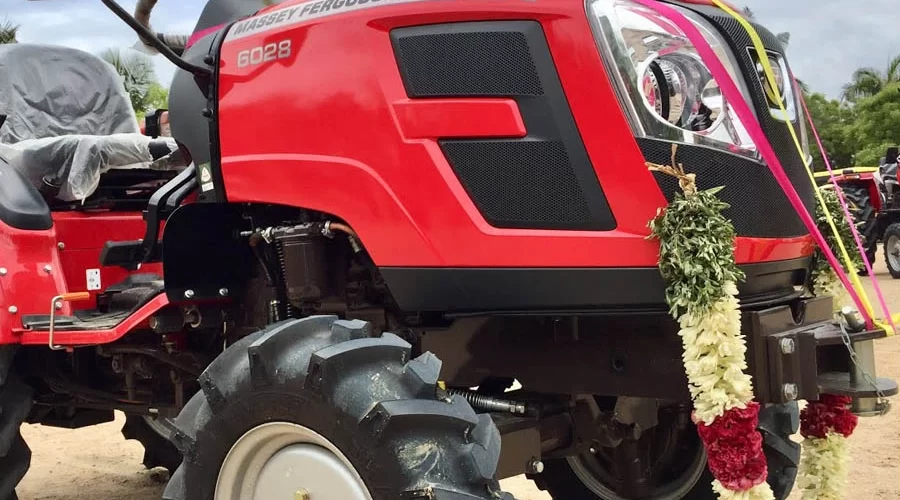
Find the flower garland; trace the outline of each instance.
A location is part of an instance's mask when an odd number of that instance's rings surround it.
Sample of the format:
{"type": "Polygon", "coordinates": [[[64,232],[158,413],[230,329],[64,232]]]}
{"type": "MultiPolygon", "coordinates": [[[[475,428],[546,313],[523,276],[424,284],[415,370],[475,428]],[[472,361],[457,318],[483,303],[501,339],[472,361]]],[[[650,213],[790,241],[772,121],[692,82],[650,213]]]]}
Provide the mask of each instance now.
{"type": "Polygon", "coordinates": [[[734,242],[736,235],[733,224],[721,214],[729,205],[715,197],[720,188],[698,192],[694,174],[685,174],[683,166],[675,162],[677,146],[673,144],[671,167],[648,163],[648,168],[676,177],[683,192],[676,195],[672,202],[649,223],[652,238],[660,240],[659,269],[666,282],[666,298],[671,314],[679,323],[684,352],[683,359],[694,406],[693,418],[708,455],[708,467],[714,477],[713,488],[723,500],[774,500],[774,495],[767,481],[767,463],[762,447],[762,437],[757,429],[760,405],[753,401],[752,379],[746,372],[746,342],[741,333],[741,322],[737,296],[737,284],[744,276],[734,261],[734,242]]]}
{"type": "Polygon", "coordinates": [[[841,500],[847,474],[846,467],[849,455],[848,439],[855,428],[859,419],[846,408],[852,400],[848,397],[823,394],[819,401],[811,402],[801,411],[801,435],[805,438],[802,447],[801,465],[797,481],[802,493],[802,500],[841,500]]]}
{"type": "MultiPolygon", "coordinates": [[[[846,467],[849,457],[848,439],[857,425],[857,417],[846,408],[852,400],[848,397],[823,394],[818,401],[811,401],[801,413],[801,433],[803,437],[801,461],[797,482],[802,492],[802,500],[841,500],[847,473],[846,467]]],[[[848,300],[846,292],[832,268],[824,260],[821,250],[817,250],[811,276],[813,295],[834,297],[834,308],[837,312],[848,300]]],[[[837,192],[824,186],[821,190],[823,198],[831,213],[839,213],[840,207],[837,192]]],[[[838,229],[839,235],[846,245],[854,240],[849,224],[841,224],[838,229]]],[[[817,209],[817,222],[821,228],[827,223],[826,216],[820,205],[817,209]]],[[[834,234],[824,232],[829,245],[833,248],[837,246],[834,234]]],[[[853,266],[862,267],[863,263],[860,255],[853,254],[853,266]]]]}

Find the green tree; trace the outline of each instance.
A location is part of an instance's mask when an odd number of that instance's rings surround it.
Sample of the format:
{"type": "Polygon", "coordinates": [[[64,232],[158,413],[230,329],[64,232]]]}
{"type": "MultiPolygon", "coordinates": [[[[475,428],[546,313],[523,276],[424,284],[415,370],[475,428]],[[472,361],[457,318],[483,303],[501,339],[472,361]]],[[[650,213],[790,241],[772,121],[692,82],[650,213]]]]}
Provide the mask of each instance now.
{"type": "Polygon", "coordinates": [[[897,145],[900,141],[900,81],[885,84],[875,95],[858,100],[853,109],[855,116],[850,139],[855,141],[858,152],[856,156],[856,164],[860,166],[876,166],[888,147],[897,145]]]}
{"type": "Polygon", "coordinates": [[[855,71],[850,82],[844,86],[842,97],[849,102],[855,102],[860,99],[873,96],[879,93],[886,87],[895,82],[900,82],[900,55],[896,55],[888,64],[884,72],[868,67],[860,68],[855,71]]]}
{"type": "Polygon", "coordinates": [[[164,107],[167,100],[167,91],[157,82],[152,60],[145,55],[135,52],[124,52],[117,49],[108,49],[100,55],[104,60],[111,64],[123,79],[124,86],[129,95],[133,107],[140,121],[144,116],[147,112],[160,107],[164,107]]]}
{"type": "MultiPolygon", "coordinates": [[[[146,102],[147,105],[146,112],[151,112],[160,109],[168,109],[168,95],[169,93],[167,89],[157,82],[153,82],[148,90],[146,102]]],[[[139,119],[143,120],[143,117],[139,115],[139,119]]]]}
{"type": "Polygon", "coordinates": [[[17,43],[17,35],[19,26],[8,21],[0,22],[0,44],[4,44],[17,43]]]}

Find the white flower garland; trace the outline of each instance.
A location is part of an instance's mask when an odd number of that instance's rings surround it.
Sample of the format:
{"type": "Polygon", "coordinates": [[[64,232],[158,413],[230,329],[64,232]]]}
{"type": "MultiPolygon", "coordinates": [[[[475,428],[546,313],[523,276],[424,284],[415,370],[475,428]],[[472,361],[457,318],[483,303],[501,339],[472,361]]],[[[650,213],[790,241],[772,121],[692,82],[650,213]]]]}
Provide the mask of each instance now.
{"type": "Polygon", "coordinates": [[[695,410],[695,418],[709,425],[731,408],[745,408],[747,403],[753,400],[753,390],[751,377],[743,371],[747,368],[745,354],[747,349],[742,331],[736,285],[729,281],[724,288],[725,297],[716,302],[708,313],[698,318],[686,313],[679,318],[680,328],[679,335],[682,339],[684,351],[683,359],[695,410]]]}
{"type": "MultiPolygon", "coordinates": [[[[841,434],[833,431],[827,433],[825,438],[813,437],[806,437],[801,444],[801,460],[796,484],[802,490],[802,500],[841,500],[847,474],[846,466],[849,456],[848,438],[841,434]]],[[[819,249],[812,284],[812,292],[815,297],[832,296],[834,312],[840,311],[843,305],[850,302],[849,295],[832,268],[822,263],[823,258],[819,249]]],[[[828,187],[820,188],[823,198],[831,213],[840,213],[841,209],[837,194],[828,187]]],[[[836,236],[826,231],[828,220],[820,204],[817,208],[817,222],[831,247],[835,247],[837,243],[836,236]]],[[[852,243],[853,235],[848,225],[840,225],[839,236],[847,246],[852,243]]],[[[862,266],[862,257],[855,255],[852,264],[862,266]]]]}
{"type": "Polygon", "coordinates": [[[834,432],[828,432],[826,439],[814,438],[806,438],[802,444],[801,467],[798,475],[797,484],[802,492],[802,500],[842,500],[847,476],[846,466],[849,454],[849,446],[848,439],[842,435],[834,432]]]}
{"type": "MultiPolygon", "coordinates": [[[[661,241],[660,271],[668,281],[666,295],[673,316],[677,318],[683,347],[683,361],[694,408],[693,416],[710,458],[710,469],[718,478],[728,478],[730,488],[715,478],[711,486],[722,500],[774,500],[774,494],[764,477],[747,475],[760,472],[760,455],[764,465],[765,457],[762,453],[761,440],[747,439],[745,462],[721,455],[726,450],[734,451],[734,433],[757,418],[758,407],[748,408],[754,399],[751,375],[746,373],[746,341],[741,332],[741,318],[736,281],[744,276],[733,261],[734,227],[720,212],[728,206],[715,197],[716,190],[697,192],[694,174],[685,173],[682,165],[676,163],[677,146],[673,144],[671,166],[648,163],[648,168],[676,177],[684,194],[673,202],[650,223],[652,235],[661,241]],[[731,430],[728,426],[745,418],[748,412],[752,420],[744,420],[731,430]],[[737,470],[728,469],[732,465],[743,469],[737,470]]],[[[748,432],[758,432],[751,423],[748,432]]]]}
{"type": "Polygon", "coordinates": [[[755,486],[748,490],[744,491],[737,491],[729,490],[723,486],[717,479],[713,483],[713,490],[718,494],[720,499],[725,500],[770,500],[774,499],[774,494],[769,484],[765,482],[755,486]]]}

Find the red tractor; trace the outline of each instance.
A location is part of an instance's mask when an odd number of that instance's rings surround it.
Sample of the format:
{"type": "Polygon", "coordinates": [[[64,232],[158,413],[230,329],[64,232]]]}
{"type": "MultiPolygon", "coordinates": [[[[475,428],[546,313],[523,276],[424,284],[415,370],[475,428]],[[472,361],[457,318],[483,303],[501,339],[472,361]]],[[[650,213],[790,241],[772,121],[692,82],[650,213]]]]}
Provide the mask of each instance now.
{"type": "MultiPolygon", "coordinates": [[[[146,446],[145,465],[170,468],[167,500],[310,499],[503,499],[497,480],[525,473],[557,500],[714,498],[705,453],[693,424],[677,324],[667,313],[656,242],[647,239],[647,223],[677,192],[677,181],[649,172],[644,162],[668,163],[672,145],[703,188],[719,186],[739,235],[734,256],[747,276],[740,289],[748,350],[771,484],[780,500],[791,491],[799,462],[797,401],[828,392],[853,396],[857,412],[868,412],[877,390],[859,380],[828,298],[803,298],[814,248],[810,236],[691,44],[670,21],[629,0],[492,1],[488,0],[290,0],[269,7],[259,0],[210,0],[190,38],[152,33],[146,21],[154,0],[141,2],[134,18],[112,0],[102,2],[177,66],[168,109],[172,138],[140,135],[120,82],[96,58],[66,48],[19,45],[0,50],[0,223],[0,499],[11,499],[31,460],[18,429],[23,422],[74,428],[112,421],[116,409],[129,415],[124,432],[146,446]]],[[[810,209],[814,190],[757,73],[758,56],[740,26],[714,7],[673,2],[721,53],[810,209]]],[[[789,74],[777,37],[761,29],[771,62],[789,74]]],[[[851,330],[850,339],[860,351],[885,332],[851,330]]],[[[781,89],[798,128],[803,124],[792,85],[781,89]]],[[[897,385],[879,378],[879,391],[890,396],[897,385]]]]}
{"type": "MultiPolygon", "coordinates": [[[[898,184],[898,152],[900,148],[890,147],[881,161],[879,167],[856,167],[843,169],[835,174],[835,180],[845,195],[860,232],[869,261],[874,264],[877,258],[877,247],[879,242],[883,243],[885,263],[892,277],[900,280],[900,184],[898,184]]],[[[833,186],[829,172],[820,172],[816,174],[818,185],[828,188],[833,186]]]]}

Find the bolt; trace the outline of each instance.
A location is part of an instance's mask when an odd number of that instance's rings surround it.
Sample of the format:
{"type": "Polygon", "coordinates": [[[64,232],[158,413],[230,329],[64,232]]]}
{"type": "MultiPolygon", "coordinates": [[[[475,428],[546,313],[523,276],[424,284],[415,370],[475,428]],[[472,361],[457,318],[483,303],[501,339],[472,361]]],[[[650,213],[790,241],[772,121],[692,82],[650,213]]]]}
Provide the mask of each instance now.
{"type": "Polygon", "coordinates": [[[184,297],[188,299],[190,299],[194,297],[195,293],[194,291],[189,289],[184,292],[184,297]]]}
{"type": "Polygon", "coordinates": [[[62,302],[60,301],[56,301],[54,304],[55,309],[57,310],[61,310],[63,306],[62,302]]]}
{"type": "Polygon", "coordinates": [[[310,500],[310,496],[309,492],[304,489],[299,489],[301,490],[297,490],[294,494],[293,500],[310,500]]]}
{"type": "Polygon", "coordinates": [[[538,474],[542,473],[544,469],[544,465],[542,461],[536,458],[532,458],[527,464],[526,469],[529,474],[538,474]]]}
{"type": "Polygon", "coordinates": [[[220,288],[218,292],[220,296],[224,297],[228,296],[229,292],[229,290],[228,289],[223,287],[224,288],[220,288]]]}
{"type": "Polygon", "coordinates": [[[780,342],[780,347],[783,354],[791,354],[795,352],[795,343],[794,339],[790,338],[783,338],[780,342]]]}
{"type": "Polygon", "coordinates": [[[8,310],[10,314],[17,314],[18,310],[17,306],[13,305],[11,306],[9,306],[8,310]]]}
{"type": "Polygon", "coordinates": [[[793,401],[797,399],[798,395],[798,386],[794,383],[787,383],[783,385],[783,394],[785,398],[789,401],[793,401]]]}
{"type": "Polygon", "coordinates": [[[6,276],[8,272],[7,268],[4,267],[0,267],[0,276],[6,276]]]}
{"type": "Polygon", "coordinates": [[[48,264],[44,266],[43,269],[45,273],[50,274],[52,271],[52,266],[48,264]]]}
{"type": "Polygon", "coordinates": [[[65,248],[65,243],[63,242],[59,242],[58,245],[57,244],[59,250],[64,250],[65,248]]]}

